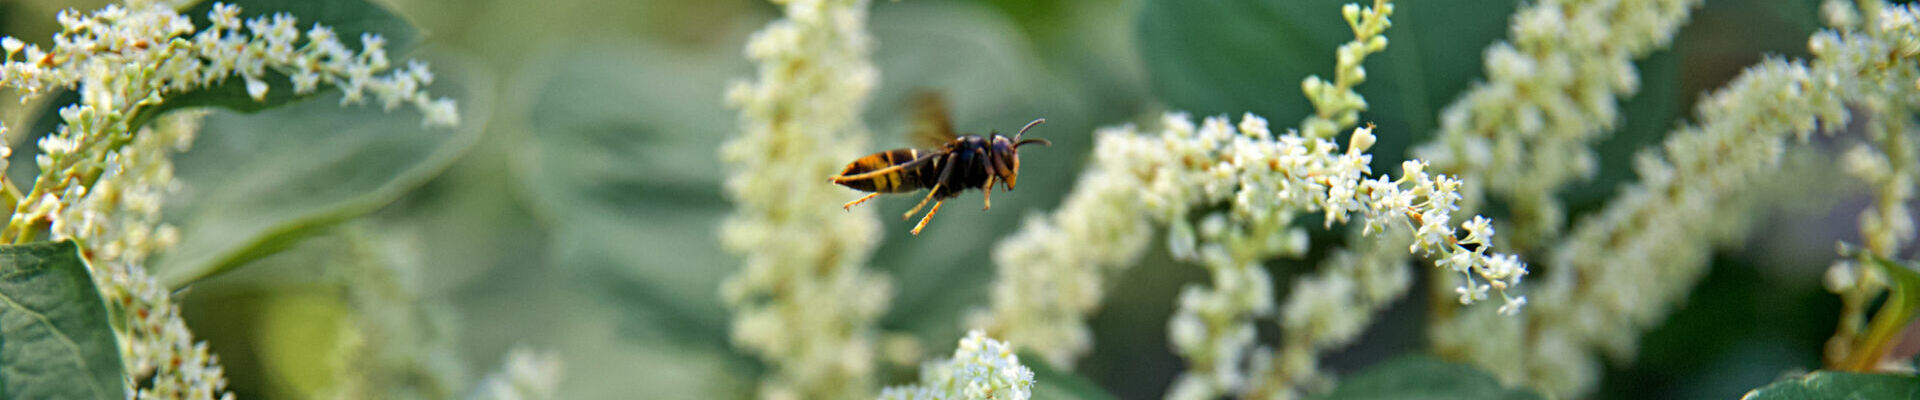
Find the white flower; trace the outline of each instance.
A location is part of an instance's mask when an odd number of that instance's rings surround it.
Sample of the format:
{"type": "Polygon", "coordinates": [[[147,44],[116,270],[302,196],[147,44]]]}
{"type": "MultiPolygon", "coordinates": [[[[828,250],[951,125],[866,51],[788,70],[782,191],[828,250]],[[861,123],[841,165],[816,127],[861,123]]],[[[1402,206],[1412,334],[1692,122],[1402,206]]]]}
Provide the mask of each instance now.
{"type": "Polygon", "coordinates": [[[1465,239],[1460,240],[1460,243],[1488,244],[1488,240],[1494,233],[1494,229],[1491,227],[1490,220],[1480,215],[1476,215],[1461,227],[1467,231],[1467,235],[1465,239]]]}
{"type": "Polygon", "coordinates": [[[1498,308],[1497,313],[1505,315],[1514,315],[1518,313],[1527,302],[1525,296],[1508,297],[1505,303],[1500,307],[1498,308]]]}
{"type": "Polygon", "coordinates": [[[1032,398],[1032,389],[1035,383],[1033,371],[1021,364],[1012,347],[1005,343],[987,337],[982,330],[970,330],[960,342],[952,357],[923,365],[918,385],[885,388],[878,398],[886,400],[963,399],[1025,400],[1032,398]]]}
{"type": "Polygon", "coordinates": [[[260,80],[253,76],[243,76],[248,94],[257,101],[264,101],[266,93],[268,89],[268,84],[260,80]]]}

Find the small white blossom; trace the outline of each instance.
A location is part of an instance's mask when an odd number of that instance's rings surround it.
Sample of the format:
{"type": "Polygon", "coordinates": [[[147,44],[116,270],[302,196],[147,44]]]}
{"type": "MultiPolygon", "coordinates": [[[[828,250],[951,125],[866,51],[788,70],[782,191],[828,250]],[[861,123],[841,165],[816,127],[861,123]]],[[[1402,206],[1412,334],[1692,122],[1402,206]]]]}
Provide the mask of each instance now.
{"type": "Polygon", "coordinates": [[[978,329],[969,331],[950,358],[922,365],[919,384],[885,388],[878,398],[885,400],[1026,400],[1032,398],[1032,389],[1035,384],[1034,373],[1022,364],[1010,345],[986,336],[984,332],[978,329]]]}
{"type": "Polygon", "coordinates": [[[1516,315],[1527,302],[1525,296],[1516,296],[1507,298],[1504,304],[1498,308],[1497,313],[1505,315],[1516,315]]]}

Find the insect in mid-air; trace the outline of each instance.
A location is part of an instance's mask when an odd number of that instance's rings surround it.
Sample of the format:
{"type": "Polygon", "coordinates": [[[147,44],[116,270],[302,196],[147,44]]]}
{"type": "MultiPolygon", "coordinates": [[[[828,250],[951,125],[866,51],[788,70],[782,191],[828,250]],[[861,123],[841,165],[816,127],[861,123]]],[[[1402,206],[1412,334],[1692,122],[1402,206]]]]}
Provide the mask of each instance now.
{"type": "Polygon", "coordinates": [[[1011,138],[992,132],[988,136],[955,134],[945,103],[937,95],[926,93],[917,97],[915,125],[912,130],[916,139],[931,147],[923,149],[905,148],[873,153],[849,163],[842,172],[831,179],[833,183],[872,193],[842,205],[845,210],[884,193],[904,193],[930,187],[929,193],[914,208],[903,215],[903,220],[909,219],[931,200],[935,204],[911,231],[915,235],[919,234],[944,201],[957,196],[967,189],[982,189],[986,196],[983,210],[991,208],[990,194],[996,182],[1002,183],[1006,192],[1015,187],[1019,168],[1018,147],[1032,143],[1051,146],[1046,139],[1022,139],[1024,132],[1045,121],[1044,117],[1030,122],[1011,138]]]}

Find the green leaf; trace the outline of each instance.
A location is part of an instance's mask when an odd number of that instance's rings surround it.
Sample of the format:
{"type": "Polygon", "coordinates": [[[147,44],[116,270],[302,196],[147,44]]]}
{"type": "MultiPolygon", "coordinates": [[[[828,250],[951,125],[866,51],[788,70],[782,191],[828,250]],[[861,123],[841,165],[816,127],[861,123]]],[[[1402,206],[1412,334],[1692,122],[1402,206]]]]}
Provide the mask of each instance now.
{"type": "Polygon", "coordinates": [[[1816,371],[1803,377],[1781,380],[1747,393],[1743,400],[1851,399],[1903,399],[1920,398],[1920,378],[1906,375],[1857,373],[1830,371],[1816,371]]]}
{"type": "Polygon", "coordinates": [[[1333,391],[1319,398],[1323,400],[1352,399],[1504,399],[1508,400],[1541,399],[1539,395],[1525,390],[1505,388],[1491,375],[1473,366],[1451,363],[1426,356],[1405,356],[1370,368],[1354,376],[1342,379],[1333,391]]]}
{"type": "MultiPolygon", "coordinates": [[[[1138,41],[1156,95],[1172,108],[1204,115],[1255,113],[1269,119],[1277,129],[1296,126],[1313,109],[1301,90],[1301,80],[1311,74],[1332,79],[1336,46],[1353,40],[1352,32],[1340,15],[1342,4],[1369,2],[1353,0],[1216,0],[1206,1],[1148,0],[1139,14],[1138,41]]],[[[1370,105],[1360,120],[1378,124],[1382,133],[1374,149],[1376,168],[1395,166],[1409,144],[1436,129],[1438,111],[1481,76],[1483,49],[1506,34],[1507,20],[1517,1],[1479,1],[1469,6],[1440,2],[1396,2],[1392,27],[1384,32],[1390,41],[1387,49],[1366,59],[1367,80],[1357,88],[1370,105]]]]}
{"type": "Polygon", "coordinates": [[[12,399],[118,399],[124,397],[123,371],[117,342],[109,324],[106,307],[74,242],[64,241],[0,247],[0,312],[0,397],[12,399]]]}
{"type": "Polygon", "coordinates": [[[1034,371],[1034,379],[1033,398],[1037,399],[1105,400],[1116,398],[1102,389],[1089,380],[1070,371],[1058,370],[1046,362],[1043,357],[1036,354],[1023,352],[1019,356],[1020,362],[1034,371]]]}
{"type": "MultiPolygon", "coordinates": [[[[375,34],[385,39],[388,57],[396,63],[404,63],[404,57],[418,45],[421,36],[414,24],[377,3],[364,0],[211,0],[200,2],[183,13],[192,19],[195,26],[203,29],[211,25],[207,15],[216,1],[240,7],[240,17],[243,21],[255,17],[286,13],[298,19],[297,28],[303,32],[317,23],[331,27],[344,44],[356,51],[364,48],[361,41],[362,34],[375,34]]],[[[135,127],[143,125],[155,116],[170,110],[192,107],[212,106],[248,113],[257,112],[313,97],[318,94],[295,95],[290,77],[270,70],[262,79],[270,85],[264,100],[255,100],[247,93],[245,81],[237,77],[231,77],[216,85],[169,96],[159,105],[143,111],[132,118],[135,127]]]]}
{"type": "Polygon", "coordinates": [[[696,53],[666,48],[624,44],[589,43],[552,50],[533,59],[549,61],[529,67],[513,97],[527,100],[526,135],[513,153],[516,179],[536,216],[552,228],[552,264],[582,278],[589,288],[622,307],[630,332],[666,336],[725,350],[727,314],[715,293],[722,279],[734,270],[738,262],[719,247],[716,227],[731,206],[720,194],[721,171],[716,150],[733,129],[735,117],[716,97],[730,80],[749,72],[735,52],[696,53]]]}
{"type": "Polygon", "coordinates": [[[175,288],[239,267],[345,221],[379,210],[442,172],[474,146],[490,115],[489,79],[463,67],[458,59],[446,58],[433,61],[438,79],[430,91],[456,99],[461,107],[461,123],[454,129],[423,128],[420,113],[406,108],[385,113],[377,107],[338,105],[338,93],[320,99],[252,115],[218,113],[208,116],[192,150],[175,157],[177,179],[185,184],[182,191],[170,197],[164,214],[169,222],[181,227],[182,242],[160,258],[154,270],[164,284],[175,288]]]}

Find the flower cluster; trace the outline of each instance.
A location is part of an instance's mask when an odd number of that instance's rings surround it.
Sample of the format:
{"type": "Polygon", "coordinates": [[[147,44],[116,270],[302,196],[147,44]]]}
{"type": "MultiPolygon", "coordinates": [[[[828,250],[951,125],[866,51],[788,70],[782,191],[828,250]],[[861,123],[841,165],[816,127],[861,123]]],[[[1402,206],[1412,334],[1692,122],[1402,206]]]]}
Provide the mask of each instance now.
{"type": "MultiPolygon", "coordinates": [[[[135,396],[142,399],[209,399],[226,396],[223,370],[204,342],[195,342],[168,290],[143,268],[149,256],[178,242],[178,229],[159,222],[162,196],[176,188],[169,153],[186,150],[198,128],[201,112],[182,112],[158,119],[154,127],[143,129],[130,145],[119,149],[105,159],[104,173],[92,186],[71,186],[65,199],[74,202],[53,215],[52,234],[56,240],[72,239],[81,243],[104,301],[114,306],[115,326],[124,327],[117,336],[129,376],[151,377],[153,384],[139,389],[135,396]]],[[[51,201],[42,204],[61,204],[51,201]]]]}
{"type": "MultiPolygon", "coordinates": [[[[1122,264],[1138,254],[1151,219],[1170,224],[1169,242],[1176,256],[1201,262],[1214,270],[1217,289],[1189,288],[1182,301],[1193,303],[1194,314],[1176,316],[1171,329],[1177,349],[1227,348],[1222,357],[1243,357],[1251,340],[1237,318],[1220,318],[1215,315],[1263,315],[1271,311],[1271,280],[1257,263],[1236,263],[1232,260],[1253,260],[1252,254],[1281,254],[1304,246],[1303,234],[1242,229],[1247,225],[1280,226],[1306,213],[1322,212],[1329,224],[1359,217],[1366,233],[1378,234],[1393,226],[1413,232],[1408,250],[1435,258],[1438,265],[1471,281],[1458,289],[1467,303],[1484,299],[1491,289],[1499,291],[1513,313],[1525,299],[1505,294],[1527,271],[1513,257],[1489,252],[1492,231],[1478,218],[1457,229],[1451,222],[1458,181],[1448,176],[1428,174],[1419,160],[1404,164],[1405,176],[1368,178],[1370,156],[1364,152],[1376,139],[1368,128],[1355,129],[1346,151],[1328,140],[1270,133],[1264,120],[1249,114],[1235,127],[1222,118],[1210,118],[1196,126],[1186,115],[1168,115],[1158,136],[1138,134],[1132,126],[1100,131],[1094,165],[1088,169],[1065,207],[1047,218],[1030,220],[1026,230],[1001,244],[996,260],[1001,262],[994,289],[993,308],[977,322],[1013,335],[1052,340],[1081,339],[1085,336],[1057,336],[1061,332],[1084,332],[1083,314],[1097,305],[1100,271],[1084,267],[1122,264]],[[1188,214],[1209,204],[1225,204],[1230,208],[1202,217],[1199,232],[1188,226],[1188,214]]],[[[1069,361],[1077,355],[1041,345],[1032,346],[1044,355],[1069,361]]],[[[1206,381],[1188,385],[1204,385],[1195,392],[1221,387],[1206,381]]]]}
{"type": "MultiPolygon", "coordinates": [[[[1818,33],[1810,43],[1810,50],[1823,62],[1838,65],[1841,71],[1861,71],[1867,79],[1849,79],[1835,82],[1851,104],[1876,117],[1864,122],[1866,141],[1849,148],[1840,159],[1843,170],[1869,184],[1874,190],[1873,204],[1858,216],[1865,251],[1880,257],[1893,257],[1915,239],[1915,222],[1908,205],[1915,195],[1916,179],[1920,179],[1920,155],[1916,154],[1911,118],[1920,108],[1920,99],[1913,92],[1920,84],[1920,72],[1915,65],[1916,53],[1920,53],[1919,14],[1911,5],[1892,6],[1876,1],[1859,2],[1859,10],[1847,2],[1827,1],[1822,8],[1824,18],[1836,31],[1818,33]]],[[[1875,269],[1844,258],[1830,267],[1826,275],[1827,287],[1842,299],[1842,318],[1826,351],[1830,365],[1854,356],[1853,344],[1866,325],[1865,316],[1870,301],[1885,291],[1886,279],[1875,269]]]]}
{"type": "MultiPolygon", "coordinates": [[[[48,50],[10,38],[0,40],[8,61],[0,71],[0,84],[20,88],[30,96],[76,85],[91,89],[82,92],[81,108],[93,108],[86,121],[106,124],[123,123],[140,107],[157,105],[165,96],[220,84],[237,74],[250,96],[262,101],[271,87],[264,79],[269,71],[290,75],[295,94],[308,94],[329,86],[343,90],[342,105],[366,102],[369,93],[389,111],[405,103],[421,110],[428,126],[450,126],[457,123],[457,106],[450,98],[433,98],[420,89],[432,83],[433,75],[424,63],[415,61],[381,76],[393,67],[385,50],[385,38],[371,33],[359,37],[362,48],[358,53],[343,43],[331,27],[315,24],[303,32],[296,17],[283,13],[242,20],[238,6],[216,3],[208,15],[211,26],[196,29],[187,17],[157,5],[133,8],[111,5],[87,15],[66,10],[57,16],[64,32],[54,37],[55,46],[48,50]]],[[[62,113],[84,114],[85,109],[62,113]]]]}
{"type": "Polygon", "coordinates": [[[1035,381],[1033,371],[1021,364],[1011,345],[985,336],[984,331],[970,330],[961,341],[951,358],[927,363],[922,366],[919,384],[886,388],[879,397],[883,400],[987,400],[1030,400],[1035,381]]]}
{"type": "MultiPolygon", "coordinates": [[[[1099,141],[1095,166],[1086,171],[1059,211],[1046,217],[1029,219],[1024,229],[999,245],[994,254],[998,269],[991,309],[975,313],[973,324],[989,328],[1041,352],[1053,365],[1067,365],[1092,345],[1082,321],[1099,306],[1104,276],[1117,273],[1133,263],[1152,233],[1150,220],[1139,211],[1148,206],[1134,193],[1152,183],[1123,166],[1141,161],[1125,147],[1133,142],[1118,139],[1099,141]]],[[[1256,284],[1223,286],[1215,289],[1191,288],[1182,294],[1183,312],[1175,326],[1196,327],[1202,319],[1233,328],[1177,331],[1193,349],[1212,347],[1243,349],[1252,343],[1251,315],[1270,313],[1271,302],[1246,300],[1271,294],[1271,279],[1259,268],[1247,268],[1274,251],[1257,251],[1218,255],[1208,265],[1219,279],[1256,284]],[[1209,309],[1205,318],[1195,310],[1209,309]]],[[[1385,49],[1385,38],[1378,35],[1390,24],[1391,4],[1379,0],[1365,10],[1352,4],[1342,10],[1357,39],[1341,48],[1334,83],[1312,76],[1303,81],[1303,90],[1321,112],[1302,123],[1316,137],[1332,136],[1332,131],[1351,126],[1365,103],[1352,88],[1365,79],[1361,63],[1367,55],[1385,49]]],[[[1265,218],[1254,227],[1235,226],[1234,232],[1259,232],[1258,238],[1238,237],[1242,241],[1286,241],[1286,245],[1270,247],[1284,254],[1305,246],[1302,231],[1285,229],[1292,219],[1265,218]]],[[[1155,212],[1161,222],[1174,221],[1172,246],[1185,260],[1198,261],[1193,225],[1175,213],[1155,212]]],[[[1188,351],[1205,370],[1234,371],[1240,351],[1226,351],[1227,356],[1213,357],[1209,351],[1188,351]]],[[[1227,231],[1223,214],[1206,219],[1210,241],[1227,231]]],[[[1188,379],[1196,384],[1210,379],[1188,379]]],[[[1216,385],[1189,385],[1198,389],[1216,385]]],[[[1165,209],[1164,199],[1155,202],[1165,209]]]]}
{"type": "Polygon", "coordinates": [[[1864,125],[1867,142],[1856,145],[1845,153],[1842,164],[1846,171],[1871,185],[1876,195],[1874,205],[1860,215],[1861,231],[1867,250],[1884,257],[1898,255],[1902,246],[1915,240],[1916,230],[1913,215],[1907,205],[1915,194],[1916,180],[1920,178],[1920,157],[1917,153],[1911,119],[1897,116],[1909,115],[1920,106],[1920,97],[1913,93],[1920,84],[1920,75],[1908,61],[1920,54],[1920,35],[1916,35],[1916,11],[1909,5],[1891,6],[1875,2],[1863,2],[1863,10],[1855,11],[1845,3],[1835,1],[1824,6],[1830,24],[1841,31],[1823,32],[1814,36],[1809,47],[1816,57],[1838,65],[1842,70],[1862,70],[1871,79],[1853,79],[1834,82],[1850,101],[1869,115],[1888,116],[1867,119],[1864,125]],[[1858,24],[1861,12],[1866,13],[1867,21],[1858,24]]]}
{"type": "Polygon", "coordinates": [[[1438,171],[1457,175],[1468,181],[1466,207],[1475,210],[1486,191],[1505,199],[1514,216],[1514,235],[1509,236],[1518,249],[1531,250],[1559,235],[1566,213],[1553,194],[1576,179],[1590,178],[1599,167],[1591,146],[1617,125],[1620,118],[1617,101],[1638,91],[1638,75],[1632,64],[1633,59],[1668,45],[1699,0],[1548,0],[1528,3],[1514,14],[1509,41],[1494,44],[1485,51],[1486,81],[1477,84],[1441,112],[1438,140],[1415,151],[1418,157],[1432,161],[1438,171]]]}
{"type": "Polygon", "coordinates": [[[1327,224],[1358,218],[1364,234],[1380,238],[1390,228],[1403,228],[1413,233],[1406,251],[1435,259],[1435,265],[1465,278],[1466,283],[1455,289],[1462,304],[1480,301],[1496,290],[1504,300],[1503,313],[1517,312],[1526,299],[1507,293],[1527,272],[1514,256],[1490,252],[1492,231],[1485,219],[1476,217],[1456,227],[1451,221],[1459,181],[1448,176],[1425,173],[1423,161],[1404,162],[1402,177],[1371,176],[1366,151],[1376,139],[1369,128],[1355,129],[1345,150],[1325,139],[1306,139],[1294,134],[1274,136],[1259,117],[1247,114],[1236,127],[1222,118],[1208,118],[1196,127],[1184,115],[1170,115],[1158,138],[1135,135],[1127,128],[1104,134],[1101,140],[1120,141],[1126,159],[1134,161],[1129,168],[1148,184],[1141,193],[1148,214],[1169,223],[1169,241],[1175,257],[1200,262],[1214,272],[1214,288],[1189,287],[1182,293],[1182,307],[1170,323],[1170,335],[1177,352],[1214,364],[1195,367],[1204,374],[1192,374],[1176,383],[1175,394],[1233,393],[1242,390],[1236,366],[1252,351],[1251,319],[1271,314],[1271,280],[1259,265],[1260,255],[1281,255],[1300,252],[1306,246],[1303,233],[1278,229],[1308,213],[1320,213],[1327,224]],[[1197,236],[1185,223],[1192,210],[1223,203],[1229,208],[1202,216],[1197,236]]]}
{"type": "MultiPolygon", "coordinates": [[[[1500,313],[1517,313],[1525,299],[1506,293],[1527,271],[1516,257],[1489,252],[1493,230],[1488,219],[1476,217],[1457,227],[1452,224],[1460,181],[1449,176],[1426,173],[1424,161],[1405,162],[1401,179],[1371,176],[1367,151],[1375,141],[1371,128],[1356,129],[1344,150],[1323,135],[1273,134],[1264,119],[1248,114],[1235,126],[1223,118],[1208,118],[1198,125],[1182,113],[1166,116],[1159,135],[1141,135],[1131,125],[1099,132],[1094,161],[1058,212],[1030,220],[1023,230],[1001,244],[994,255],[998,266],[991,309],[977,314],[974,323],[1029,346],[1057,365],[1066,365],[1089,347],[1083,320],[1099,303],[1102,280],[1137,259],[1155,222],[1168,225],[1168,244],[1175,259],[1199,263],[1211,271],[1213,286],[1194,285],[1184,288],[1168,331],[1176,352],[1187,358],[1192,368],[1177,379],[1169,398],[1211,398],[1226,394],[1280,395],[1315,377],[1313,352],[1350,341],[1374,310],[1404,293],[1411,276],[1402,267],[1405,253],[1432,256],[1438,265],[1466,278],[1456,290],[1463,304],[1483,300],[1496,289],[1505,301],[1500,313]],[[1267,258],[1301,254],[1307,247],[1305,231],[1292,225],[1308,213],[1321,213],[1326,226],[1360,216],[1363,236],[1383,237],[1391,232],[1413,234],[1406,252],[1376,250],[1389,247],[1367,242],[1364,253],[1339,257],[1343,261],[1365,260],[1332,266],[1320,278],[1303,281],[1288,305],[1282,326],[1288,335],[1281,354],[1256,346],[1254,320],[1274,314],[1272,280],[1261,264],[1267,258]],[[1326,299],[1301,297],[1305,293],[1324,293],[1326,299]]],[[[1334,83],[1308,77],[1302,88],[1320,111],[1302,124],[1308,130],[1345,129],[1366,105],[1351,88],[1363,79],[1362,59],[1385,48],[1383,33],[1393,6],[1379,0],[1371,7],[1349,6],[1342,10],[1357,39],[1342,47],[1334,83]]]]}
{"type": "Polygon", "coordinates": [[[240,21],[238,7],[216,3],[208,16],[212,26],[197,30],[187,17],[155,4],[133,9],[112,5],[89,14],[66,11],[57,16],[64,30],[53,38],[55,45],[47,50],[10,37],[0,39],[5,61],[0,64],[0,85],[20,89],[29,97],[64,88],[76,88],[81,102],[59,109],[64,125],[38,143],[42,151],[35,159],[42,172],[28,194],[7,193],[16,200],[13,217],[0,237],[15,243],[32,240],[39,230],[52,224],[52,211],[71,203],[65,196],[82,193],[104,170],[102,158],[133,141],[141,116],[161,105],[168,96],[217,85],[236,74],[245,82],[250,95],[262,100],[270,86],[261,79],[271,70],[292,76],[296,94],[312,93],[322,85],[341,87],[345,93],[343,103],[361,103],[370,91],[389,109],[408,103],[422,110],[427,125],[453,125],[457,120],[457,109],[450,98],[431,99],[422,89],[434,79],[424,64],[416,62],[385,75],[375,75],[391,68],[381,36],[369,34],[360,37],[365,48],[357,54],[341,43],[330,28],[316,24],[302,36],[295,18],[284,13],[240,21]]]}
{"type": "MultiPolygon", "coordinates": [[[[1441,352],[1471,360],[1511,382],[1526,382],[1548,393],[1572,397],[1590,391],[1600,372],[1597,351],[1622,360],[1634,355],[1638,334],[1662,320],[1705,271],[1711,246],[1734,238],[1721,226],[1738,221],[1742,212],[1722,205],[1753,189],[1753,181],[1778,168],[1789,137],[1803,140],[1814,131],[1838,132],[1850,119],[1848,103],[1875,109],[1876,119],[1909,120],[1914,114],[1915,96],[1910,88],[1920,81],[1920,61],[1914,58],[1920,37],[1911,29],[1914,13],[1869,0],[1861,4],[1882,9],[1860,14],[1842,2],[1827,3],[1829,21],[1853,21],[1864,16],[1865,24],[1837,23],[1839,30],[1816,34],[1808,43],[1815,58],[1809,63],[1769,60],[1747,70],[1725,87],[1703,100],[1697,111],[1699,124],[1674,131],[1657,152],[1642,153],[1634,166],[1642,180],[1622,190],[1600,213],[1576,226],[1553,253],[1552,264],[1564,268],[1537,284],[1535,305],[1524,319],[1489,319],[1469,311],[1435,325],[1434,342],[1441,352]]],[[[1848,263],[1839,263],[1828,275],[1829,284],[1848,300],[1850,290],[1872,290],[1881,280],[1848,263]]],[[[1858,173],[1889,167],[1856,161],[1847,161],[1858,173]]],[[[1842,335],[1849,319],[1843,318],[1842,335]]]]}
{"type": "MultiPolygon", "coordinates": [[[[1193,366],[1178,378],[1168,398],[1201,399],[1245,391],[1251,386],[1256,395],[1287,392],[1313,374],[1312,370],[1273,371],[1267,350],[1249,351],[1255,344],[1255,319],[1272,316],[1272,280],[1261,266],[1262,261],[1278,256],[1299,256],[1307,247],[1304,230],[1292,227],[1298,212],[1269,213],[1267,218],[1247,219],[1231,218],[1225,212],[1203,216],[1197,241],[1194,228],[1182,217],[1176,216],[1169,231],[1174,257],[1206,266],[1213,277],[1214,287],[1191,285],[1184,288],[1168,328],[1176,351],[1193,366]],[[1254,368],[1252,386],[1240,366],[1249,364],[1254,368]],[[1224,250],[1198,254],[1197,249],[1224,250]],[[1264,248],[1243,243],[1269,243],[1264,248]]],[[[1392,3],[1378,0],[1370,8],[1348,3],[1341,12],[1356,38],[1338,48],[1333,83],[1312,75],[1302,81],[1302,89],[1317,111],[1302,122],[1301,138],[1324,139],[1357,123],[1358,113],[1366,108],[1366,101],[1353,89],[1365,78],[1364,58],[1385,49],[1388,39],[1380,34],[1391,25],[1392,3]]],[[[1332,285],[1307,288],[1332,289],[1354,286],[1347,276],[1325,275],[1301,280],[1332,285]]],[[[1244,134],[1268,136],[1265,120],[1246,118],[1239,128],[1244,134]]],[[[1345,205],[1337,202],[1327,209],[1326,224],[1330,227],[1345,205]]],[[[1289,360],[1313,360],[1314,352],[1293,352],[1279,355],[1289,360]]],[[[1372,309],[1363,307],[1337,307],[1348,315],[1369,315],[1372,309]]],[[[1333,309],[1303,307],[1302,303],[1290,302],[1289,311],[1333,309]]],[[[1298,349],[1298,340],[1290,340],[1282,346],[1298,349]]],[[[1287,321],[1300,321],[1303,315],[1286,315],[1287,321]]],[[[1297,334],[1304,325],[1291,323],[1297,334]]],[[[1296,297],[1290,301],[1312,301],[1296,297]]],[[[1288,339],[1303,339],[1299,334],[1288,339]]]]}
{"type": "Polygon", "coordinates": [[[846,212],[829,205],[845,201],[846,192],[828,183],[839,166],[865,145],[867,134],[858,117],[879,76],[868,59],[872,42],[865,30],[867,0],[793,0],[783,2],[786,18],[772,22],[750,39],[745,53],[759,66],[755,82],[734,84],[726,100],[741,113],[742,134],[722,147],[722,155],[732,173],[724,188],[738,210],[722,224],[722,245],[743,257],[745,267],[722,284],[722,297],[735,314],[731,334],[735,345],[758,354],[773,369],[760,389],[763,398],[854,398],[871,396],[876,320],[883,313],[890,289],[888,280],[861,268],[877,243],[878,220],[868,208],[846,212]]]}
{"type": "Polygon", "coordinates": [[[128,391],[135,398],[196,399],[230,398],[222,369],[204,343],[194,341],[171,298],[172,292],[145,271],[147,257],[178,242],[177,229],[160,223],[161,199],[176,187],[169,155],[191,145],[202,112],[180,111],[162,115],[146,126],[142,118],[174,95],[217,85],[238,74],[256,99],[265,96],[267,70],[312,81],[304,85],[296,81],[297,92],[309,93],[326,84],[346,88],[353,103],[371,92],[390,108],[406,103],[422,109],[429,125],[451,125],[458,115],[451,99],[431,99],[419,89],[433,80],[424,64],[413,63],[403,71],[375,76],[390,68],[378,35],[363,36],[367,48],[356,54],[340,43],[329,28],[315,24],[303,39],[293,17],[284,14],[239,21],[237,7],[217,3],[209,17],[214,25],[200,29],[165,4],[132,1],[128,6],[110,5],[91,13],[62,12],[58,17],[63,30],[53,38],[53,47],[44,49],[10,37],[0,39],[0,86],[16,88],[29,97],[69,88],[80,94],[80,102],[58,110],[64,124],[38,142],[41,152],[35,159],[41,173],[25,195],[14,182],[0,177],[0,196],[11,215],[0,241],[26,243],[42,233],[80,243],[103,297],[109,304],[127,371],[141,385],[128,391]]]}

